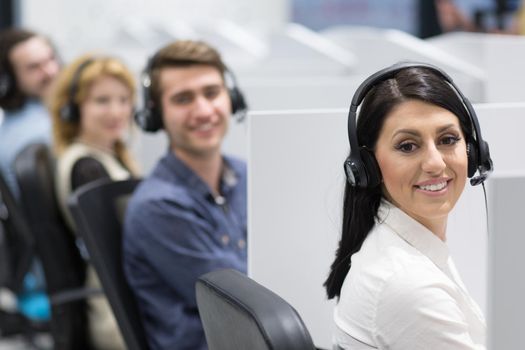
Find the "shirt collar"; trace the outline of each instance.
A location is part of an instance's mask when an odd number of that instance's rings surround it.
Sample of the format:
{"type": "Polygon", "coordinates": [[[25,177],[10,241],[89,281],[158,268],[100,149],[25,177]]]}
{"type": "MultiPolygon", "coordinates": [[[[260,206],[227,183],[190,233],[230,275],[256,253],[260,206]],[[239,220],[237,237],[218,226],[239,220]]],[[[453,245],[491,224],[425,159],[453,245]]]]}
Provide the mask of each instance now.
{"type": "Polygon", "coordinates": [[[378,222],[386,225],[405,241],[431,260],[436,265],[442,269],[446,267],[449,257],[449,251],[446,244],[428,229],[397,207],[386,200],[383,199],[378,212],[378,222]]]}
{"type": "Polygon", "coordinates": [[[21,108],[13,110],[8,111],[4,111],[4,121],[13,120],[26,116],[30,115],[31,116],[35,115],[39,117],[42,116],[48,117],[48,112],[44,104],[39,100],[35,98],[28,98],[25,104],[21,108]]]}
{"type": "MultiPolygon", "coordinates": [[[[190,168],[171,151],[168,151],[168,154],[164,157],[163,162],[168,168],[170,172],[174,174],[178,181],[184,184],[189,188],[193,188],[204,195],[211,195],[212,192],[207,184],[190,168]]],[[[226,196],[237,183],[238,181],[238,175],[235,170],[231,165],[229,158],[223,155],[223,168],[220,187],[222,195],[226,196]]]]}

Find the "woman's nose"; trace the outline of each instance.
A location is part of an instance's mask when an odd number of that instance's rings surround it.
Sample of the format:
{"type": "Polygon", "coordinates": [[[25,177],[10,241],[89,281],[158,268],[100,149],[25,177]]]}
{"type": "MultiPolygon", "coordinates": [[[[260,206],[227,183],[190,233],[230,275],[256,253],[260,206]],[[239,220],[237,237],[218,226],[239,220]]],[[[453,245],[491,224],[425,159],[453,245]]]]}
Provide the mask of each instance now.
{"type": "Polygon", "coordinates": [[[432,174],[438,174],[442,172],[446,168],[446,164],[444,160],[443,155],[433,142],[431,145],[429,145],[423,155],[422,166],[423,171],[432,174]]]}

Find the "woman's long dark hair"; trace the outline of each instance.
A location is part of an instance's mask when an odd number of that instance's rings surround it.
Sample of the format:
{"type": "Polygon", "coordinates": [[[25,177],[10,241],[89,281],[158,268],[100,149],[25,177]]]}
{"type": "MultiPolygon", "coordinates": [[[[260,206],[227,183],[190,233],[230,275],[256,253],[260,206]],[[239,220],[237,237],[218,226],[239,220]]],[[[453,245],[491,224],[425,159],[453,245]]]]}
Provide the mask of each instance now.
{"type": "MultiPolygon", "coordinates": [[[[440,76],[428,69],[412,67],[400,71],[392,78],[382,81],[372,88],[363,101],[357,124],[358,145],[374,150],[385,118],[396,106],[408,100],[420,100],[443,108],[455,114],[458,118],[464,135],[467,142],[472,142],[472,128],[470,119],[463,103],[455,90],[440,76]]],[[[324,284],[329,299],[340,296],[341,288],[351,266],[351,256],[358,251],[374,225],[381,199],[383,195],[381,185],[371,188],[364,188],[353,187],[346,183],[343,205],[343,213],[342,234],[329,275],[324,284]]]]}

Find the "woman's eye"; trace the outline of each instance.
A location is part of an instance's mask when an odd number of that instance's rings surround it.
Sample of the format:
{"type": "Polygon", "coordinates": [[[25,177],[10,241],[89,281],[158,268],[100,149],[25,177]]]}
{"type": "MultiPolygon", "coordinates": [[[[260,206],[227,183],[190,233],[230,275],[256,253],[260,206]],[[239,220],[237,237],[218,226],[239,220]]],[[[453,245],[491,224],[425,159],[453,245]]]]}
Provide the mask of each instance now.
{"type": "Polygon", "coordinates": [[[405,153],[409,153],[415,150],[416,149],[416,145],[414,143],[406,142],[407,143],[402,143],[396,146],[396,149],[400,151],[405,153]]]}
{"type": "Polygon", "coordinates": [[[457,143],[460,139],[459,137],[455,136],[446,136],[441,139],[441,143],[445,145],[453,145],[457,143]]]}
{"type": "Polygon", "coordinates": [[[95,102],[99,104],[107,104],[109,102],[109,98],[106,96],[100,96],[95,98],[95,102]]]}

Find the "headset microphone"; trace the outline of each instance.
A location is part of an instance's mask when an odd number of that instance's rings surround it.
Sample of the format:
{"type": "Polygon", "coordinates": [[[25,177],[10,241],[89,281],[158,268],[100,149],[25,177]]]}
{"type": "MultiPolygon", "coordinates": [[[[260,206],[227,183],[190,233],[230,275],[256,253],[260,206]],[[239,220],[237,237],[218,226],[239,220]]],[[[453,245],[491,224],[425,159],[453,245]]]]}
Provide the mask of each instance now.
{"type": "MultiPolygon", "coordinates": [[[[481,184],[487,179],[490,173],[493,169],[493,163],[492,161],[489,157],[487,160],[487,164],[485,164],[481,165],[479,171],[479,175],[471,178],[470,181],[470,185],[475,186],[481,184]]],[[[488,144],[486,144],[487,150],[488,148],[488,144]]]]}

